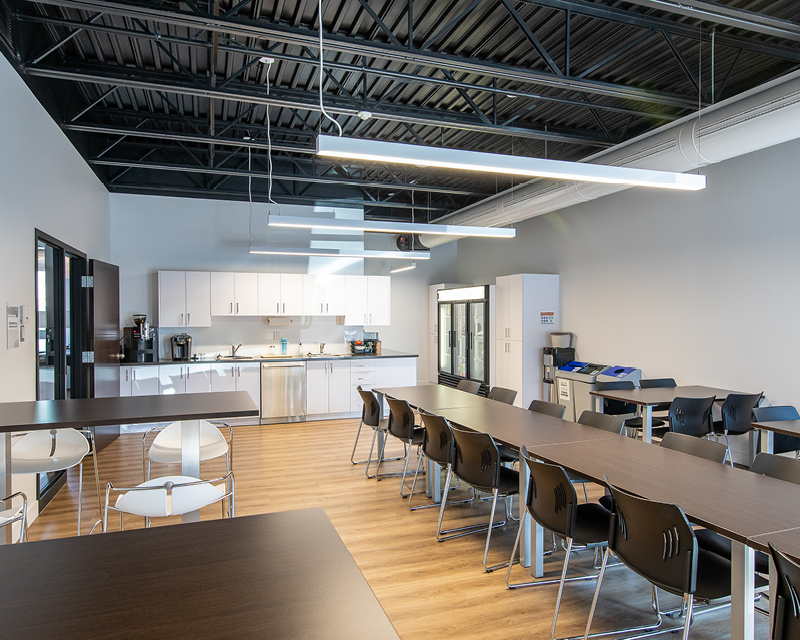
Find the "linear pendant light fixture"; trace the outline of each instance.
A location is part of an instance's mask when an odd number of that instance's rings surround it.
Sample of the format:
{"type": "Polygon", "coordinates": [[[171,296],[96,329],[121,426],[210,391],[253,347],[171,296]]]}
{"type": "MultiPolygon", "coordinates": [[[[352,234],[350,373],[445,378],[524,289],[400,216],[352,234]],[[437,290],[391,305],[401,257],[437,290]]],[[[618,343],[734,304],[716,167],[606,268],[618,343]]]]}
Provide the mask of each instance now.
{"type": "Polygon", "coordinates": [[[410,264],[410,265],[399,267],[394,268],[389,271],[390,274],[400,273],[401,272],[411,270],[416,268],[416,264],[413,260],[410,264]]]}
{"type": "Polygon", "coordinates": [[[369,258],[392,259],[430,260],[430,252],[412,251],[389,251],[369,250],[294,248],[250,246],[249,254],[296,256],[310,256],[340,258],[369,258]]]}
{"type": "Polygon", "coordinates": [[[278,227],[323,229],[374,232],[381,233],[447,235],[469,237],[514,238],[517,230],[511,228],[450,225],[418,223],[322,218],[268,215],[268,225],[278,227]]]}
{"type": "Polygon", "coordinates": [[[317,135],[317,156],[436,167],[484,172],[547,178],[693,191],[706,188],[706,176],[699,175],[534,158],[371,140],[325,135],[317,135]]]}

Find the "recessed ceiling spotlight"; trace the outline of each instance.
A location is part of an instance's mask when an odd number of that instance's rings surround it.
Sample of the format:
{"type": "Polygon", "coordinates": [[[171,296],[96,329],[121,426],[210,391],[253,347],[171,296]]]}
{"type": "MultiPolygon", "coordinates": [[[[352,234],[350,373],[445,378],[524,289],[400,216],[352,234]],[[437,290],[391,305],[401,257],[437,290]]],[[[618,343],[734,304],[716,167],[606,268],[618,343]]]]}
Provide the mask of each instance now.
{"type": "Polygon", "coordinates": [[[243,138],[243,140],[247,141],[251,140],[251,136],[249,135],[245,135],[243,138]]]}
{"type": "Polygon", "coordinates": [[[358,117],[362,120],[367,120],[371,118],[373,114],[369,111],[365,110],[362,110],[357,113],[358,117]]]}
{"type": "Polygon", "coordinates": [[[506,97],[510,99],[514,99],[519,97],[513,94],[506,94],[506,97]]]}
{"type": "Polygon", "coordinates": [[[275,59],[271,57],[265,56],[263,56],[259,58],[259,62],[263,64],[266,64],[270,65],[274,63],[275,59]]]}

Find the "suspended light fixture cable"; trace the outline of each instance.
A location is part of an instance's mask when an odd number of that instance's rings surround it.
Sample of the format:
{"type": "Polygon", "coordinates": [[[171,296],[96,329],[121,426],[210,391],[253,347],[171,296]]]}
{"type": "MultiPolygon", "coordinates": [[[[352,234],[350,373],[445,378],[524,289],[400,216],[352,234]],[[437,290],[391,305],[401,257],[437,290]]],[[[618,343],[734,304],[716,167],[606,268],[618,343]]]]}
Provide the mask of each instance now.
{"type": "Polygon", "coordinates": [[[328,114],[324,107],[323,100],[324,65],[323,60],[324,56],[323,45],[322,18],[322,0],[318,0],[319,39],[319,104],[321,113],[335,124],[338,130],[338,135],[342,137],[342,127],[337,121],[328,114]]]}

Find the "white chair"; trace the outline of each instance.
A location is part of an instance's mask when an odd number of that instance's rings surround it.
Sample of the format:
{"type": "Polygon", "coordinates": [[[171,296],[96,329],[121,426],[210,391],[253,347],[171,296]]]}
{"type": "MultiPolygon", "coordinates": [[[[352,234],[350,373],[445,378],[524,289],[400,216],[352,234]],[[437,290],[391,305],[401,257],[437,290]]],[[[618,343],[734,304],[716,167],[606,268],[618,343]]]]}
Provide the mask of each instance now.
{"type": "Polygon", "coordinates": [[[21,492],[17,492],[3,499],[2,502],[7,502],[11,508],[5,510],[0,512],[0,527],[9,526],[18,521],[21,523],[19,542],[27,541],[26,519],[27,509],[27,498],[25,494],[21,492]],[[11,501],[18,497],[22,497],[22,505],[16,508],[11,505],[11,501]]]}
{"type": "MultiPolygon", "coordinates": [[[[135,487],[114,487],[110,481],[107,485],[103,523],[103,531],[107,532],[108,510],[114,510],[120,512],[120,531],[123,527],[123,513],[145,517],[146,527],[150,527],[150,518],[184,515],[228,498],[228,518],[235,516],[234,501],[234,475],[231,471],[223,477],[211,480],[206,480],[185,476],[164,476],[147,481],[135,487]],[[114,505],[110,505],[111,491],[120,493],[114,505]],[[211,483],[225,483],[218,487],[211,483]]],[[[221,515],[225,515],[224,501],[221,515]]]]}
{"type": "Polygon", "coordinates": [[[226,455],[226,472],[230,473],[232,469],[233,441],[232,430],[229,425],[222,423],[229,431],[230,441],[226,440],[217,426],[205,420],[191,421],[175,422],[165,427],[155,427],[148,430],[143,436],[142,446],[143,454],[143,472],[145,481],[150,479],[150,462],[169,464],[180,464],[182,456],[182,441],[181,428],[182,424],[196,423],[199,428],[200,462],[226,455]],[[158,432],[148,449],[146,445],[147,436],[153,432],[158,432]]]}
{"type": "Polygon", "coordinates": [[[13,474],[49,473],[68,469],[75,466],[79,467],[78,535],[81,536],[82,496],[82,459],[92,451],[99,508],[103,508],[100,494],[98,466],[95,453],[94,433],[90,430],[79,431],[75,429],[53,429],[48,431],[34,431],[25,434],[14,443],[11,450],[11,465],[13,474]]]}

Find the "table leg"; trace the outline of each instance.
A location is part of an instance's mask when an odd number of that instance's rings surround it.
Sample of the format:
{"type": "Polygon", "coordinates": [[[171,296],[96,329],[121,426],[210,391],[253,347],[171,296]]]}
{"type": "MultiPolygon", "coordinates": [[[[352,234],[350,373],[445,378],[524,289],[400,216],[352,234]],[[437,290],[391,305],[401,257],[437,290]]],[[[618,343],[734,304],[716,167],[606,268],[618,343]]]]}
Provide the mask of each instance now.
{"type": "MultiPolygon", "coordinates": [[[[0,434],[0,497],[4,497],[13,494],[11,470],[11,433],[0,434]]],[[[12,527],[8,526],[1,529],[0,540],[0,544],[11,544],[12,540],[12,527]]],[[[4,504],[0,501],[0,509],[10,508],[11,504],[4,504]]]]}
{"type": "Polygon", "coordinates": [[[755,573],[754,564],[754,550],[744,544],[733,540],[732,545],[731,585],[732,589],[731,612],[731,640],[754,640],[754,577],[755,573]]]}
{"type": "Polygon", "coordinates": [[[772,454],[774,451],[774,432],[767,430],[756,430],[752,430],[760,433],[760,451],[766,453],[772,454]]]}
{"type": "Polygon", "coordinates": [[[749,445],[748,449],[749,453],[749,463],[751,466],[755,458],[758,453],[759,445],[759,429],[750,429],[748,436],[748,443],[749,445]]]}
{"type": "Polygon", "coordinates": [[[544,531],[542,527],[532,519],[526,508],[527,500],[527,494],[530,478],[530,470],[520,452],[519,467],[519,515],[520,523],[524,523],[524,536],[520,541],[519,556],[521,566],[530,567],[530,572],[533,577],[540,579],[543,575],[543,547],[544,531]]]}
{"type": "Polygon", "coordinates": [[[442,488],[441,485],[441,468],[439,464],[426,458],[426,495],[431,498],[434,503],[441,503],[442,488]]]}
{"type": "Polygon", "coordinates": [[[775,607],[777,600],[777,586],[778,576],[776,566],[771,556],[769,562],[769,604],[770,612],[769,619],[770,621],[769,628],[773,630],[775,611],[775,607]]]}
{"type": "MultiPolygon", "coordinates": [[[[595,396],[590,396],[590,407],[591,411],[598,412],[597,403],[598,398],[595,396]]],[[[603,403],[602,404],[601,402],[599,411],[602,413],[603,403]]]]}
{"type": "Polygon", "coordinates": [[[651,443],[652,441],[652,416],[653,410],[652,406],[645,406],[642,408],[643,428],[643,438],[644,442],[651,443]]]}
{"type": "MultiPolygon", "coordinates": [[[[182,475],[195,478],[200,478],[200,473],[199,468],[200,464],[199,439],[199,421],[193,420],[181,421],[181,468],[182,475]]],[[[199,521],[199,511],[193,511],[182,516],[182,522],[195,522],[199,521]]]]}

